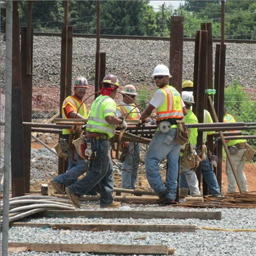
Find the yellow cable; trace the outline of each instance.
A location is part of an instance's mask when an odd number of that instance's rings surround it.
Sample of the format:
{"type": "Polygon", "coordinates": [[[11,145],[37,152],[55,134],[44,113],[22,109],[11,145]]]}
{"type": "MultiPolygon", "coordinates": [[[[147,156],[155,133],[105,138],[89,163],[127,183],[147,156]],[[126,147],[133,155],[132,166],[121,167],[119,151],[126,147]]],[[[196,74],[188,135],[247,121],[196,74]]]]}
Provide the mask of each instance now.
{"type": "Polygon", "coordinates": [[[236,232],[256,232],[256,230],[254,229],[242,229],[232,230],[230,229],[216,228],[200,227],[195,228],[198,229],[203,229],[207,230],[220,231],[236,232]]]}

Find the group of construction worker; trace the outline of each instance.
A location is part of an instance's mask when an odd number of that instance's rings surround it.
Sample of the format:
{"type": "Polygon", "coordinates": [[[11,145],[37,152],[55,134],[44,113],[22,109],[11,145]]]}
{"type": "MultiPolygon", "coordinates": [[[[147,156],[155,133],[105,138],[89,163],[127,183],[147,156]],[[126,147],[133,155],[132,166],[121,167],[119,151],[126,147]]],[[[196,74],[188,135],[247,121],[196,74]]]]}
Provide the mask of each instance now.
{"type": "MultiPolygon", "coordinates": [[[[147,122],[153,111],[156,111],[156,122],[158,127],[150,143],[145,156],[146,177],[151,187],[159,197],[159,204],[177,204],[177,195],[179,160],[182,149],[176,138],[178,120],[182,120],[186,123],[199,123],[191,108],[194,102],[194,98],[192,92],[193,84],[190,80],[183,83],[182,95],[172,86],[168,85],[171,75],[167,66],[160,64],[154,68],[152,76],[158,88],[145,109],[141,114],[134,101],[137,95],[136,87],[127,84],[121,92],[123,99],[118,105],[115,100],[119,86],[119,80],[114,74],[107,75],[102,79],[100,94],[93,102],[88,116],[85,104],[83,101],[88,83],[84,77],[77,77],[74,84],[74,94],[65,99],[62,106],[62,117],[66,119],[71,118],[87,119],[86,128],[86,143],[92,152],[88,166],[88,160],[80,157],[75,149],[68,151],[68,167],[66,172],[52,179],[49,183],[57,193],[66,194],[74,206],[80,208],[80,196],[85,195],[93,195],[100,194],[100,208],[116,208],[121,206],[120,202],[115,202],[113,196],[114,186],[110,139],[114,136],[116,128],[123,130],[127,128],[126,120],[139,120],[141,124],[147,122]],[[167,158],[167,168],[165,181],[162,180],[159,170],[159,163],[167,158]],[[77,179],[82,175],[84,175],[81,179],[77,179]]],[[[136,142],[123,142],[122,147],[125,151],[122,160],[122,188],[135,189],[140,155],[140,145],[136,142]]],[[[220,188],[207,155],[201,165],[203,177],[209,188],[209,193],[216,197],[223,197],[220,188]]],[[[199,196],[200,192],[196,175],[194,171],[181,166],[180,187],[188,187],[192,196],[199,196]]],[[[190,133],[189,142],[192,149],[196,149],[197,135],[197,129],[193,128],[190,133]]],[[[70,139],[71,129],[63,129],[63,136],[67,144],[70,139]]],[[[230,185],[228,193],[235,192],[236,186],[234,178],[229,178],[230,185]]],[[[213,123],[210,113],[205,110],[204,115],[204,123],[213,123]]],[[[204,132],[203,141],[205,143],[210,132],[204,132]]],[[[233,172],[227,173],[231,176],[233,172]]]]}

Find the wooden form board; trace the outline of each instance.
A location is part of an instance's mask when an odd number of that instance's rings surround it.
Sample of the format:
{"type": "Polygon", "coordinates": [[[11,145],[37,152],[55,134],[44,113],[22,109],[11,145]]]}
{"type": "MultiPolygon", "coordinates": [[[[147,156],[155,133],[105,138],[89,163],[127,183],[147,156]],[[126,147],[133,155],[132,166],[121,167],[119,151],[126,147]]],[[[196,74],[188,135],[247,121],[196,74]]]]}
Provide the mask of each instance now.
{"type": "Polygon", "coordinates": [[[109,210],[96,210],[92,211],[84,210],[49,210],[33,215],[36,217],[50,217],[54,218],[56,217],[60,218],[63,217],[74,218],[78,217],[89,218],[127,218],[140,219],[138,218],[145,219],[158,218],[165,219],[163,218],[174,219],[187,219],[189,218],[206,220],[211,219],[221,220],[221,211],[211,211],[207,212],[201,211],[189,211],[185,212],[177,211],[149,211],[123,210],[119,211],[109,210]]]}
{"type": "Polygon", "coordinates": [[[165,245],[119,245],[111,244],[113,245],[97,244],[43,244],[21,243],[9,243],[9,252],[12,252],[16,250],[16,248],[22,249],[25,251],[48,252],[54,251],[77,252],[87,252],[91,253],[110,254],[136,254],[167,255],[172,255],[176,252],[174,248],[169,248],[165,245]]]}
{"type": "Polygon", "coordinates": [[[80,230],[97,232],[98,231],[108,231],[108,230],[112,231],[127,232],[127,231],[134,232],[194,232],[196,229],[196,225],[191,225],[163,224],[158,224],[154,225],[154,224],[149,225],[145,224],[111,224],[113,223],[107,224],[97,224],[93,223],[89,224],[74,224],[70,223],[62,224],[37,223],[35,223],[27,222],[29,223],[21,222],[17,222],[10,225],[13,227],[21,226],[26,227],[37,227],[57,229],[74,230],[80,230]]]}

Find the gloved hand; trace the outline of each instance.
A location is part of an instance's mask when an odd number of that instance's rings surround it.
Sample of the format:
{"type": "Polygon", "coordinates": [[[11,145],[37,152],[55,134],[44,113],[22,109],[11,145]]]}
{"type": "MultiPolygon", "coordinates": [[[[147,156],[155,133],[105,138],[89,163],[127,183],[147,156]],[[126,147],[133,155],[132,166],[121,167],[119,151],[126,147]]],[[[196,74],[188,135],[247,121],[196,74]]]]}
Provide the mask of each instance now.
{"type": "Polygon", "coordinates": [[[211,155],[210,161],[212,170],[214,170],[214,167],[217,168],[217,156],[213,155],[211,155]]]}
{"type": "Polygon", "coordinates": [[[123,120],[123,121],[118,127],[122,129],[122,130],[126,130],[127,128],[127,124],[125,120],[123,120]]]}

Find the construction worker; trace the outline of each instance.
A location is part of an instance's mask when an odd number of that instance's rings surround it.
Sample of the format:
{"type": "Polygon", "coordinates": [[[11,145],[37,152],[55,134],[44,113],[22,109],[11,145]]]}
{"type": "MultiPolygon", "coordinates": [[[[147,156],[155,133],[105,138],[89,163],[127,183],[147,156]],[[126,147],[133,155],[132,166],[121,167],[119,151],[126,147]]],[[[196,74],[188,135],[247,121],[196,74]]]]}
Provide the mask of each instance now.
{"type": "MultiPolygon", "coordinates": [[[[137,172],[139,164],[140,152],[140,148],[139,143],[135,142],[122,142],[122,148],[123,148],[121,157],[122,165],[122,188],[129,189],[135,189],[135,186],[137,178],[137,172]]],[[[118,117],[122,116],[124,119],[133,120],[140,120],[140,112],[134,103],[135,98],[137,95],[136,88],[132,85],[126,85],[124,89],[121,93],[123,96],[123,101],[118,104],[117,111],[117,115],[118,117]]]]}
{"type": "MultiPolygon", "coordinates": [[[[181,165],[181,171],[185,176],[190,193],[191,196],[200,196],[200,193],[198,181],[196,173],[194,170],[191,170],[181,165]]],[[[191,109],[192,104],[194,104],[194,98],[192,93],[191,92],[183,91],[182,94],[182,99],[185,104],[187,110],[187,114],[184,118],[184,123],[190,123],[188,124],[198,123],[198,120],[196,116],[191,109]]],[[[197,140],[198,132],[198,128],[190,128],[190,132],[189,141],[191,149],[196,153],[195,149],[196,149],[197,140]]],[[[182,158],[185,147],[185,145],[181,146],[181,151],[180,155],[182,158]]]]}
{"type": "Polygon", "coordinates": [[[104,77],[102,83],[102,87],[100,91],[100,95],[95,99],[91,106],[91,109],[87,124],[87,150],[91,149],[90,160],[90,167],[86,176],[79,180],[74,184],[66,188],[66,192],[70,200],[74,206],[80,208],[80,196],[86,194],[97,185],[99,184],[100,202],[100,208],[115,208],[120,206],[120,202],[113,202],[113,189],[114,185],[113,176],[113,168],[110,153],[110,139],[114,136],[115,130],[115,126],[119,126],[124,129],[128,127],[124,119],[116,117],[116,103],[114,99],[116,95],[119,84],[118,78],[114,75],[111,74],[104,77]]]}
{"type": "MultiPolygon", "coordinates": [[[[77,181],[78,177],[85,173],[88,168],[87,160],[80,158],[75,148],[71,143],[73,138],[73,134],[70,129],[62,129],[63,139],[59,142],[61,142],[62,147],[68,149],[68,167],[66,172],[52,179],[49,183],[57,193],[64,194],[64,187],[69,186],[77,181]]],[[[62,105],[62,117],[65,119],[71,118],[86,119],[88,118],[86,106],[83,100],[84,95],[85,97],[87,86],[88,88],[88,83],[85,77],[80,76],[76,78],[74,85],[74,94],[67,97],[64,101],[62,105]]],[[[95,192],[91,194],[97,194],[95,192]]]]}
{"type": "MultiPolygon", "coordinates": [[[[214,197],[218,198],[222,198],[224,196],[223,195],[220,190],[220,186],[219,185],[216,177],[213,171],[211,163],[207,154],[206,153],[206,157],[201,163],[201,173],[209,189],[210,194],[214,197]]],[[[193,82],[189,80],[187,80],[183,82],[182,87],[182,91],[188,91],[192,92],[193,90],[193,82]]],[[[209,112],[205,109],[204,110],[204,123],[213,123],[212,117],[211,116],[209,112]]],[[[213,131],[206,131],[208,132],[203,132],[203,144],[206,144],[207,140],[207,136],[212,134],[215,132],[213,131]]],[[[180,182],[180,186],[183,187],[187,187],[186,185],[186,181],[184,176],[181,172],[180,182]]]]}
{"type": "Polygon", "coordinates": [[[168,67],[162,64],[155,66],[152,76],[158,88],[159,88],[155,93],[149,103],[149,104],[143,112],[141,116],[141,120],[144,121],[149,117],[154,109],[157,109],[157,118],[158,128],[150,143],[145,157],[146,173],[148,181],[151,187],[158,195],[160,199],[159,202],[165,204],[173,204],[177,203],[176,200],[177,180],[178,174],[178,163],[180,151],[180,144],[178,144],[176,139],[177,131],[176,119],[182,120],[186,111],[186,109],[179,92],[172,86],[168,85],[170,76],[168,67]],[[167,156],[168,168],[166,176],[166,184],[163,183],[159,172],[159,163],[167,156]]]}
{"type": "MultiPolygon", "coordinates": [[[[244,139],[238,139],[234,140],[226,140],[227,145],[230,153],[231,159],[232,162],[235,168],[237,178],[238,178],[242,188],[243,192],[248,192],[247,183],[246,177],[244,171],[243,171],[245,163],[244,157],[243,157],[246,150],[246,140],[244,139]]],[[[227,159],[226,164],[226,170],[228,181],[228,193],[235,193],[236,191],[236,184],[237,186],[236,180],[232,171],[229,161],[227,159]]],[[[224,116],[223,118],[224,122],[231,123],[235,123],[236,121],[234,117],[230,114],[228,114],[227,110],[224,106],[224,116]]],[[[232,132],[237,132],[235,131],[228,131],[230,132],[232,137],[232,132]]]]}

